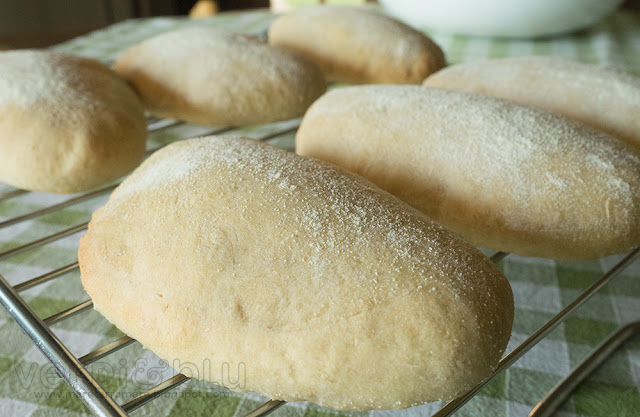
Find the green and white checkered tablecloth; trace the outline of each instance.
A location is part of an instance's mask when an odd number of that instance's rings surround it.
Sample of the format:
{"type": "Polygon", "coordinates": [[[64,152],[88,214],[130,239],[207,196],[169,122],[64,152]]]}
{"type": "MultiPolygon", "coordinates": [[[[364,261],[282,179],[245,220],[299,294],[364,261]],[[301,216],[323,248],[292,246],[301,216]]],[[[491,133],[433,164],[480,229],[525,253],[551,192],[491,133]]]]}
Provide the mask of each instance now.
{"type": "MultiPolygon", "coordinates": [[[[456,414],[460,416],[525,416],[542,396],[604,338],[623,324],[640,319],[640,262],[636,262],[509,369],[496,378],[456,414]]],[[[443,48],[450,63],[517,55],[557,55],[582,61],[618,67],[640,75],[640,14],[627,11],[617,13],[592,28],[574,35],[533,41],[485,39],[430,33],[443,48]]],[[[0,416],[87,416],[88,412],[63,381],[51,375],[51,367],[4,310],[0,310],[0,416]]],[[[500,265],[511,282],[515,295],[516,315],[509,350],[514,348],[568,304],[622,257],[616,256],[589,262],[572,263],[526,258],[510,255],[500,265]]],[[[640,416],[640,337],[636,337],[613,355],[561,408],[558,416],[640,416]]],[[[252,33],[264,32],[274,17],[267,11],[224,14],[206,20],[194,21],[178,18],[159,18],[127,21],[56,46],[55,50],[87,56],[110,62],[125,48],[157,33],[190,25],[214,25],[252,33]]],[[[242,416],[265,400],[256,393],[244,395],[230,392],[207,383],[190,381],[133,413],[139,416],[242,416]]],[[[120,404],[172,375],[170,370],[160,365],[157,358],[138,344],[134,344],[88,367],[120,404]]],[[[108,197],[103,196],[35,219],[0,229],[0,253],[90,219],[91,212],[104,203],[108,197]]],[[[0,273],[13,285],[76,261],[79,233],[26,253],[0,261],[0,273]]],[[[52,326],[55,332],[78,357],[123,335],[96,312],[89,311],[52,326]]],[[[45,317],[88,299],[80,283],[78,272],[74,272],[24,292],[23,296],[40,317],[45,317]]],[[[306,416],[363,415],[397,417],[428,416],[441,406],[437,402],[398,412],[340,413],[302,402],[285,405],[274,416],[306,416]]],[[[65,200],[70,197],[39,193],[28,194],[0,201],[0,221],[65,200]]],[[[183,125],[150,135],[149,148],[206,130],[199,127],[183,125]]],[[[295,121],[242,130],[249,136],[260,137],[282,126],[294,125],[295,121]]],[[[284,148],[293,149],[293,133],[271,140],[284,148]]],[[[0,184],[0,193],[13,189],[0,184]]]]}

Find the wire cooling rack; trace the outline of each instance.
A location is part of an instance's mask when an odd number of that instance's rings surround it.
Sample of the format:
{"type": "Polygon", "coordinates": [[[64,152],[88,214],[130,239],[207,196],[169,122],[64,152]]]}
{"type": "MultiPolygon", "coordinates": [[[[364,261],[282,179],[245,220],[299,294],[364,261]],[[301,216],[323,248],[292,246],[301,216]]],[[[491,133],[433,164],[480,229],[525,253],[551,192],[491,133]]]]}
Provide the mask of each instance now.
{"type": "MultiPolygon", "coordinates": [[[[24,291],[58,278],[78,269],[77,261],[11,286],[0,274],[0,302],[57,370],[59,375],[66,381],[93,414],[106,417],[124,416],[190,379],[182,374],[175,375],[125,403],[119,405],[97,381],[88,370],[87,366],[135,342],[131,337],[124,336],[81,357],[76,357],[51,330],[51,325],[92,309],[92,301],[88,300],[45,318],[39,318],[19,294],[24,291]]],[[[487,380],[462,396],[446,404],[432,416],[438,417],[450,416],[477,394],[489,381],[509,367],[545,337],[608,282],[630,265],[640,256],[640,248],[636,248],[619,261],[569,304],[502,359],[497,368],[487,380]]],[[[110,185],[19,216],[0,221],[0,230],[55,212],[110,193],[118,185],[110,185]]],[[[15,247],[0,253],[0,262],[16,256],[50,244],[66,237],[84,232],[89,222],[83,222],[20,246],[15,247]]],[[[256,417],[267,415],[283,405],[283,401],[269,400],[245,416],[256,417]]],[[[158,132],[180,125],[181,122],[169,120],[150,120],[148,132],[158,132]]],[[[290,125],[275,132],[257,138],[265,141],[294,133],[298,126],[290,125]]],[[[31,192],[17,189],[0,193],[0,204],[31,192]]],[[[235,128],[217,128],[197,134],[197,136],[210,134],[233,133],[235,128]]],[[[496,263],[502,261],[508,254],[499,251],[490,257],[496,263]]],[[[148,155],[162,146],[147,151],[148,155]]]]}

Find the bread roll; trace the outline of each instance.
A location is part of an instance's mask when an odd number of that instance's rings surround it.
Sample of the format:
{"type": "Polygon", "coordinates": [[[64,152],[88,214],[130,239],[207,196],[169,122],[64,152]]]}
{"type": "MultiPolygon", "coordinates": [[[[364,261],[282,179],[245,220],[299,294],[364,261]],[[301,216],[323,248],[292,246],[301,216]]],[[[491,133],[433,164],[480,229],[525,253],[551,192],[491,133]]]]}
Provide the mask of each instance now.
{"type": "Polygon", "coordinates": [[[306,114],[296,137],[297,152],[329,161],[360,174],[465,237],[475,245],[522,255],[562,259],[590,259],[629,250],[640,244],[640,161],[637,153],[630,147],[614,138],[565,117],[482,95],[415,86],[361,86],[331,91],[315,103],[306,114]]]}
{"type": "Polygon", "coordinates": [[[198,0],[192,7],[189,12],[189,17],[195,19],[199,19],[211,17],[219,12],[219,7],[216,1],[212,0],[198,0]]]}
{"type": "Polygon", "coordinates": [[[157,116],[174,118],[202,125],[251,125],[290,119],[301,116],[311,103],[326,90],[326,83],[320,70],[306,59],[288,50],[268,45],[255,37],[215,28],[194,27],[165,33],[145,41],[125,51],[115,63],[115,70],[134,85],[140,94],[148,110],[157,116]]]}
{"type": "Polygon", "coordinates": [[[256,391],[286,401],[307,400],[339,409],[403,408],[427,401],[452,398],[483,380],[495,367],[509,339],[513,316],[512,292],[506,279],[485,256],[437,223],[362,178],[326,163],[289,153],[256,141],[234,137],[210,137],[175,143],[154,154],[113,193],[108,203],[95,213],[78,250],[82,281],[99,313],[181,371],[190,362],[189,374],[240,391],[256,391]],[[219,374],[222,363],[231,374],[219,374]]]}
{"type": "Polygon", "coordinates": [[[640,78],[618,70],[551,57],[531,57],[496,59],[478,62],[471,62],[448,67],[432,75],[424,81],[424,85],[459,91],[481,93],[535,106],[573,118],[619,138],[640,149],[640,78]]]}
{"type": "Polygon", "coordinates": [[[72,193],[86,190],[114,180],[130,171],[140,163],[145,149],[146,125],[142,104],[132,89],[106,66],[94,60],[73,56],[33,50],[17,50],[0,53],[0,181],[25,189],[57,193],[72,193]]]}
{"type": "Polygon", "coordinates": [[[323,71],[329,80],[354,84],[377,83],[420,84],[429,74],[442,68],[445,64],[444,54],[434,42],[422,33],[390,17],[358,7],[328,6],[314,6],[297,9],[275,20],[269,29],[269,42],[295,50],[311,58],[323,71]]]}

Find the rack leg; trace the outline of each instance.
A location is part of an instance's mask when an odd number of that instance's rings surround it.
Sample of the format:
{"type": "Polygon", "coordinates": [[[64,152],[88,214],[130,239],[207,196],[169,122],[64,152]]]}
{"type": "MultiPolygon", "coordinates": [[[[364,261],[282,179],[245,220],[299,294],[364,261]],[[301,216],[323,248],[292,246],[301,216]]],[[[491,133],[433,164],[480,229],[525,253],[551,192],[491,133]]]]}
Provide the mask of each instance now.
{"type": "Polygon", "coordinates": [[[105,417],[126,417],[127,415],[97,382],[55,335],[16,292],[0,274],[0,302],[20,326],[25,334],[30,337],[39,349],[55,367],[59,373],[72,388],[83,402],[96,416],[105,417]]]}
{"type": "Polygon", "coordinates": [[[570,373],[553,387],[532,410],[528,417],[550,417],[555,411],[568,397],[577,387],[581,382],[585,379],[626,341],[640,332],[640,321],[636,321],[623,327],[598,346],[591,355],[584,360],[570,373]]]}

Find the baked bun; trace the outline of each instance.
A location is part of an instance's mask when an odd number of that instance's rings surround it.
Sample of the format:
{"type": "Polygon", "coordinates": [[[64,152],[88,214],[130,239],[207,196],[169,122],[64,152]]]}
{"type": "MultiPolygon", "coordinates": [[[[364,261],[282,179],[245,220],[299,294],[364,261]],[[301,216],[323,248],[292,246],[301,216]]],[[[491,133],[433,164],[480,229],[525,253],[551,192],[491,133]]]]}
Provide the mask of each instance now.
{"type": "Polygon", "coordinates": [[[0,52],[0,181],[25,189],[56,193],[71,193],[83,191],[106,183],[125,175],[140,163],[145,149],[146,133],[146,122],[142,105],[135,93],[122,79],[98,61],[80,57],[35,50],[18,50],[0,52]]]}
{"type": "Polygon", "coordinates": [[[479,94],[463,93],[425,87],[384,85],[342,88],[329,92],[315,103],[306,114],[296,137],[297,152],[329,161],[361,175],[462,235],[475,245],[522,255],[561,259],[590,259],[630,250],[640,244],[640,159],[634,149],[613,137],[560,115],[479,94]]]}
{"type": "Polygon", "coordinates": [[[149,39],[125,51],[115,63],[115,70],[136,88],[149,111],[157,116],[174,118],[202,125],[234,126],[260,124],[290,119],[301,116],[311,103],[326,90],[326,83],[320,70],[306,59],[290,51],[268,45],[255,37],[215,28],[195,27],[168,32],[149,39]]]}
{"type": "Polygon", "coordinates": [[[444,55],[440,48],[427,36],[405,24],[388,16],[361,8],[323,5],[299,8],[290,13],[280,17],[272,23],[269,32],[269,43],[285,47],[299,52],[313,60],[323,71],[330,81],[357,84],[382,83],[419,84],[431,73],[440,69],[445,65],[444,55]]]}
{"type": "Polygon", "coordinates": [[[226,386],[239,391],[257,391],[272,398],[290,401],[309,400],[321,405],[350,410],[402,408],[438,399],[449,399],[466,391],[491,374],[508,342],[513,318],[513,299],[508,281],[484,255],[434,221],[362,178],[327,163],[289,153],[254,140],[235,137],[210,137],[174,143],[155,153],[112,193],[109,202],[95,213],[78,251],[82,282],[99,312],[128,335],[132,336],[180,371],[189,363],[187,374],[226,386]],[[224,365],[230,374],[207,371],[224,365]]]}
{"type": "Polygon", "coordinates": [[[430,76],[424,81],[424,85],[459,91],[481,93],[539,107],[572,118],[617,137],[640,149],[640,78],[618,70],[551,57],[532,56],[528,57],[508,58],[466,63],[448,67],[430,76]]]}

